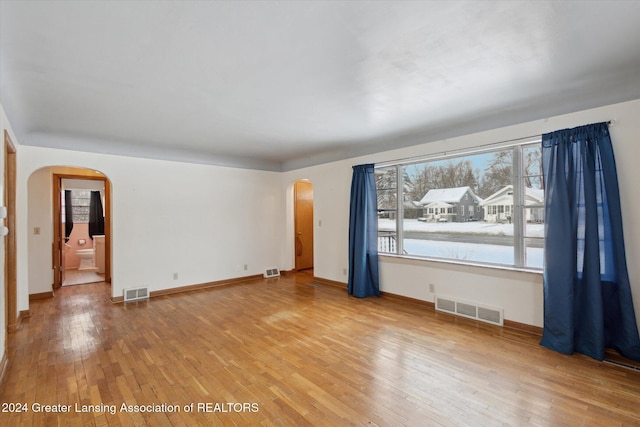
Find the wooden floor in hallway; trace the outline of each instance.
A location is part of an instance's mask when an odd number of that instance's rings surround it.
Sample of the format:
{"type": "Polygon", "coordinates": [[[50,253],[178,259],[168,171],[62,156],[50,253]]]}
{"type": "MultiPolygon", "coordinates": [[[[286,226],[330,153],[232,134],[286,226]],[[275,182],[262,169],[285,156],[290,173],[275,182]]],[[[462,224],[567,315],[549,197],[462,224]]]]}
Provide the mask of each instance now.
{"type": "Polygon", "coordinates": [[[561,355],[540,347],[536,336],[438,313],[430,308],[384,298],[352,299],[344,289],[316,284],[310,274],[289,274],[280,277],[155,298],[144,302],[111,304],[109,287],[105,283],[65,287],[55,292],[55,298],[30,302],[31,317],[9,339],[9,364],[0,393],[2,426],[209,426],[213,425],[316,426],[366,425],[371,426],[561,426],[594,425],[605,426],[640,425],[640,372],[581,357],[561,355]]]}

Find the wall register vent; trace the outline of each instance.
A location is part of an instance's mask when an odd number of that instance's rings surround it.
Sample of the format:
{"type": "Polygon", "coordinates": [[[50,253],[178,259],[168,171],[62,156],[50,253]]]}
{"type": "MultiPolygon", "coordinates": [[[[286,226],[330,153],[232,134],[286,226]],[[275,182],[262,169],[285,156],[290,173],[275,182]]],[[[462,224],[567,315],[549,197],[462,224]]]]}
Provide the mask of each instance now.
{"type": "Polygon", "coordinates": [[[273,268],[271,269],[266,269],[264,275],[263,273],[264,278],[270,278],[280,276],[280,272],[278,268],[273,268]]]}
{"type": "Polygon", "coordinates": [[[140,288],[124,289],[124,301],[126,302],[140,300],[149,298],[149,293],[147,287],[140,288]]]}
{"type": "Polygon", "coordinates": [[[436,310],[481,321],[492,324],[502,326],[504,321],[503,314],[503,309],[492,307],[484,306],[476,303],[459,301],[451,298],[436,296],[435,299],[435,306],[436,310]]]}

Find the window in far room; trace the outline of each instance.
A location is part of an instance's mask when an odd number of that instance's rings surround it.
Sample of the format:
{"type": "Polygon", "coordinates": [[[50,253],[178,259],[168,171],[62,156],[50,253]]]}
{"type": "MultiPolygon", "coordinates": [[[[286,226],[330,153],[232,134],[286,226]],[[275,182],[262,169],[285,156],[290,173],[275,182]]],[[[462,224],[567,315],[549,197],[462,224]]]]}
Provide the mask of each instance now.
{"type": "MultiPolygon", "coordinates": [[[[71,190],[72,194],[71,201],[72,201],[73,223],[88,223],[89,221],[91,190],[71,190]]],[[[61,211],[63,223],[65,220],[65,198],[61,197],[61,203],[62,207],[61,211]]]]}

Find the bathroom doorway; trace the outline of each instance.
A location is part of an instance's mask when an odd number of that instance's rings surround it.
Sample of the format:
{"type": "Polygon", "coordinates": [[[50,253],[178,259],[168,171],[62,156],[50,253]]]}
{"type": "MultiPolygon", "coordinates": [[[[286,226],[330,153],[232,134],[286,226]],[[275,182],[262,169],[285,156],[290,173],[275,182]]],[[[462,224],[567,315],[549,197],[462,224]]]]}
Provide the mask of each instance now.
{"type": "Polygon", "coordinates": [[[110,202],[110,183],[106,176],[96,171],[78,168],[53,168],[53,187],[54,247],[53,256],[54,280],[53,289],[65,286],[99,282],[111,283],[110,243],[111,239],[110,202]]]}

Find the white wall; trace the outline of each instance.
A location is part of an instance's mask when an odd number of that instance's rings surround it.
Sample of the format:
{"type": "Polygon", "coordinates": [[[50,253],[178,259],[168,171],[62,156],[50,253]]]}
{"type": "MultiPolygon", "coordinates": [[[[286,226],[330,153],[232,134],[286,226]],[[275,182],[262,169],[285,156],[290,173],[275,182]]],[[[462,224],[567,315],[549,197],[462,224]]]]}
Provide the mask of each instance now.
{"type": "Polygon", "coordinates": [[[51,290],[50,248],[52,236],[51,182],[47,170],[52,166],[67,166],[84,167],[100,171],[108,177],[112,185],[112,296],[122,296],[125,288],[147,286],[152,291],[262,273],[266,267],[276,266],[282,268],[280,239],[283,233],[283,197],[280,192],[280,177],[278,173],[60,150],[22,145],[18,154],[17,217],[28,218],[28,224],[22,224],[18,231],[18,288],[19,310],[28,309],[28,294],[51,290]],[[40,227],[40,236],[33,236],[33,227],[40,227]],[[41,259],[47,250],[46,263],[41,259]],[[173,273],[178,273],[178,280],[173,279],[173,273]]]}
{"type": "MultiPolygon", "coordinates": [[[[640,208],[640,193],[636,188],[640,180],[640,169],[636,166],[640,155],[640,100],[629,102],[526,123],[446,140],[433,142],[288,172],[282,175],[282,187],[289,200],[291,182],[301,178],[309,178],[314,186],[315,230],[315,276],[346,283],[347,276],[342,272],[348,261],[348,222],[351,167],[357,164],[382,162],[418,156],[423,156],[537,135],[556,130],[614,119],[611,132],[618,169],[628,265],[637,319],[640,325],[640,266],[634,261],[640,258],[640,221],[636,220],[640,208]]],[[[542,275],[483,267],[473,267],[422,260],[411,260],[382,256],[380,266],[382,291],[433,302],[434,294],[429,292],[428,283],[435,284],[435,293],[504,308],[506,319],[535,326],[542,326],[543,318],[542,275]]],[[[287,210],[284,268],[292,268],[293,240],[289,231],[293,229],[293,212],[289,202],[287,210]]]]}
{"type": "MultiPolygon", "coordinates": [[[[28,278],[28,294],[34,294],[51,292],[53,280],[52,259],[53,227],[52,219],[53,215],[51,207],[53,202],[52,187],[52,175],[49,168],[43,168],[34,172],[29,178],[27,184],[28,209],[27,222],[28,278]],[[36,226],[39,230],[39,234],[34,233],[36,226]]],[[[22,155],[22,148],[18,156],[22,155]]]]}

